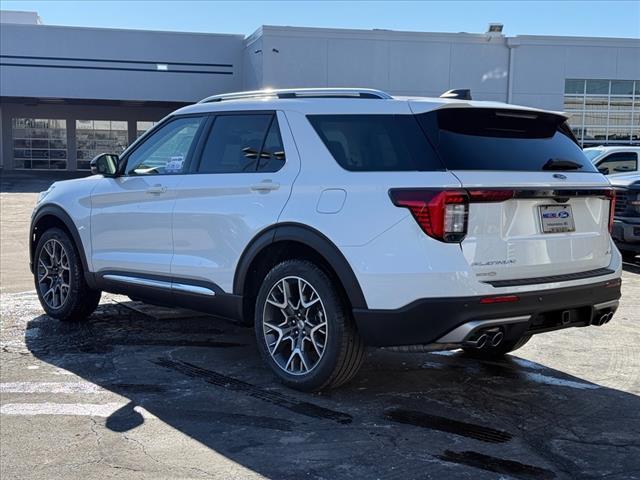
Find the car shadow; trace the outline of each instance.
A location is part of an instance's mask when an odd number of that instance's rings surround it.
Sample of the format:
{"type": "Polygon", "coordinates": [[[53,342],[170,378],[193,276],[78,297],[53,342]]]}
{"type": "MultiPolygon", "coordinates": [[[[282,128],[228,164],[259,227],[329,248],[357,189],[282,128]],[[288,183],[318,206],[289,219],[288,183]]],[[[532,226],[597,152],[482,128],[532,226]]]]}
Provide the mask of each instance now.
{"type": "Polygon", "coordinates": [[[102,304],[85,324],[60,324],[43,315],[30,319],[24,339],[30,352],[40,360],[69,371],[128,400],[105,420],[104,426],[115,432],[127,432],[149,421],[161,421],[212,450],[263,476],[280,479],[319,478],[443,478],[469,475],[475,478],[496,478],[496,474],[533,479],[620,476],[640,470],[640,398],[636,395],[598,385],[513,355],[499,361],[479,362],[452,351],[438,354],[400,354],[379,350],[371,351],[360,374],[347,386],[322,394],[304,394],[280,386],[259,359],[251,330],[217,318],[181,311],[147,309],[134,302],[102,304]]]}

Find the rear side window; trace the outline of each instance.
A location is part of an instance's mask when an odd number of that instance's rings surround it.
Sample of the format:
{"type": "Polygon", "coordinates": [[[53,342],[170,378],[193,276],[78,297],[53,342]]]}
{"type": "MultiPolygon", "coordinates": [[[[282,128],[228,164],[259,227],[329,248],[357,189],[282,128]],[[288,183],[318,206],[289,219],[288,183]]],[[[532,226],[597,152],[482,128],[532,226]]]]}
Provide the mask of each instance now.
{"type": "Polygon", "coordinates": [[[260,153],[272,121],[278,123],[272,114],[245,114],[241,115],[221,115],[216,117],[208,135],[202,154],[198,170],[199,173],[233,173],[254,172],[258,169],[260,153]]]}
{"type": "Polygon", "coordinates": [[[418,120],[437,150],[446,168],[452,170],[489,170],[512,171],[569,170],[581,172],[597,172],[575,141],[569,128],[560,116],[546,113],[480,108],[447,108],[440,110],[418,115],[418,120]]]}
{"type": "Polygon", "coordinates": [[[308,119],[336,161],[344,168],[351,171],[418,171],[443,170],[442,165],[413,115],[309,115],[308,119]]]}

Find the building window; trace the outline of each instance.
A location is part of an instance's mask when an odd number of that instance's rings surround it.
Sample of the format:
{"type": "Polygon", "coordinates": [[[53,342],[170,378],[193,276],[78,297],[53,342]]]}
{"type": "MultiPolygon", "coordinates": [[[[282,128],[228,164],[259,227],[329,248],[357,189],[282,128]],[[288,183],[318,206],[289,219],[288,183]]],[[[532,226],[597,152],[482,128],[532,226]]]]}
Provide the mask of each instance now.
{"type": "Polygon", "coordinates": [[[140,137],[143,134],[148,130],[157,124],[159,122],[147,121],[137,121],[136,124],[136,138],[140,137]]]}
{"type": "Polygon", "coordinates": [[[12,118],[12,133],[14,168],[19,169],[67,169],[67,140],[66,121],[57,119],[12,118]]]}
{"type": "Polygon", "coordinates": [[[127,121],[93,120],[76,120],[76,137],[77,167],[80,170],[85,170],[90,168],[90,161],[97,155],[103,153],[111,153],[120,154],[128,145],[128,126],[127,121]]]}
{"type": "Polygon", "coordinates": [[[577,138],[583,146],[614,144],[635,144],[640,142],[640,80],[605,80],[583,79],[565,79],[564,109],[570,115],[569,123],[577,138]]]}

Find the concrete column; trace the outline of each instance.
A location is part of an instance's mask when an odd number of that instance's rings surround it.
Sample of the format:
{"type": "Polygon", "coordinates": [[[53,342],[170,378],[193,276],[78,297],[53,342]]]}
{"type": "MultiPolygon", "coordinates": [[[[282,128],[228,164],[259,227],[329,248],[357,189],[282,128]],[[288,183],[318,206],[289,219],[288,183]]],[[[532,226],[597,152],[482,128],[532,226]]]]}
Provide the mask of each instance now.
{"type": "Polygon", "coordinates": [[[13,147],[12,132],[11,109],[5,105],[0,113],[2,119],[0,122],[0,137],[2,138],[0,154],[2,157],[2,165],[3,171],[7,171],[13,169],[13,147]]]}
{"type": "Polygon", "coordinates": [[[77,170],[77,150],[76,127],[76,121],[73,117],[65,116],[67,131],[67,171],[73,171],[77,170]]]}

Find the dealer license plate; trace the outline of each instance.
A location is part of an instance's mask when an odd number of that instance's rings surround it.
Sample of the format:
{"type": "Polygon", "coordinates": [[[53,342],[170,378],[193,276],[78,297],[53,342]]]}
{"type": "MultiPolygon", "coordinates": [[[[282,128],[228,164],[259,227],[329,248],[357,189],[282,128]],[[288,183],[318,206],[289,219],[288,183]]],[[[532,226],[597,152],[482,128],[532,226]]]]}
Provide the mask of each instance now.
{"type": "Polygon", "coordinates": [[[539,211],[543,233],[554,233],[571,232],[575,231],[574,220],[571,207],[570,205],[539,205],[539,211]]]}

